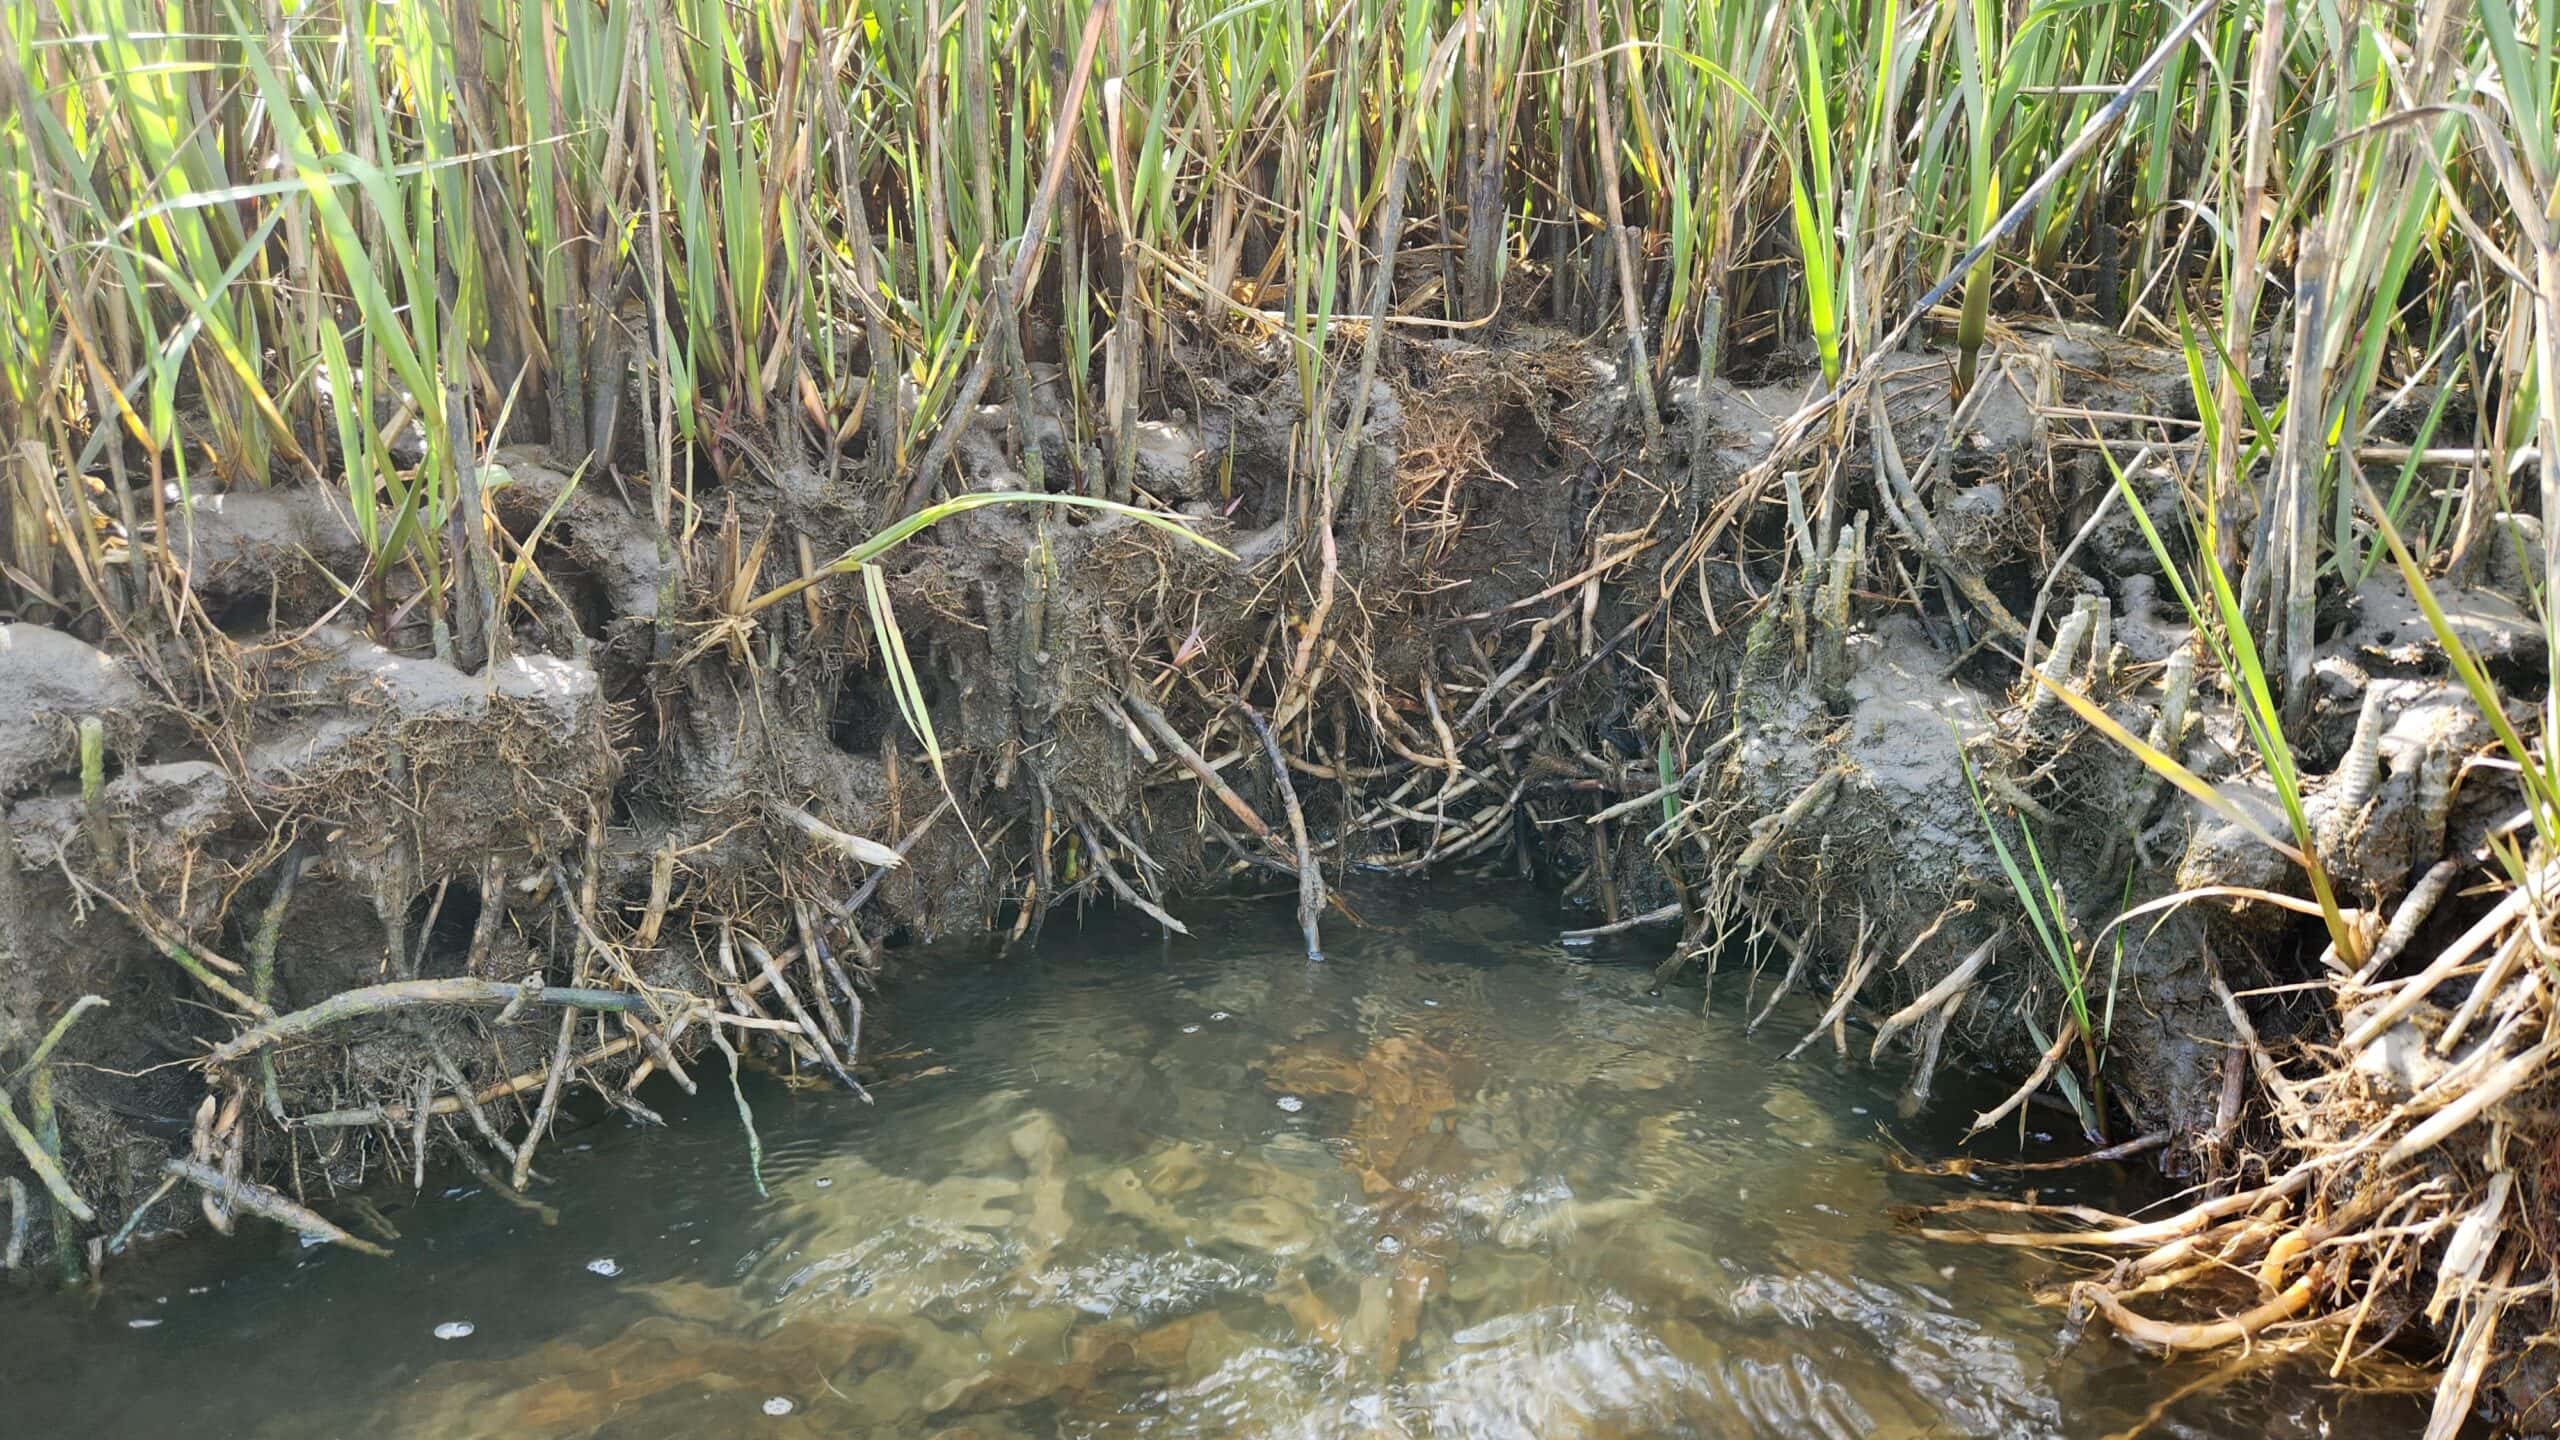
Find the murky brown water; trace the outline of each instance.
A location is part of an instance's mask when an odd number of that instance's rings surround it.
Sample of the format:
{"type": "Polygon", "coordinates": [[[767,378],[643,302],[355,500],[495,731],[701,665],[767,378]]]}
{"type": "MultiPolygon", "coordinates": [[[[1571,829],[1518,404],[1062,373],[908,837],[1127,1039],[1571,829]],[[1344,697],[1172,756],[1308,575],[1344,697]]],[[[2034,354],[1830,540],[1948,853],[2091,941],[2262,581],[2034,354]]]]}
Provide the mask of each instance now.
{"type": "MultiPolygon", "coordinates": [[[[893,1062],[876,1108],[750,1078],[770,1194],[759,1198],[716,1059],[700,1100],[668,1105],[671,1135],[633,1135],[616,1119],[545,1151],[554,1226],[464,1184],[387,1210],[402,1234],[391,1262],[299,1247],[272,1230],[131,1265],[89,1302],[0,1300],[0,1435],[251,1437],[1176,1437],[2097,1436],[2123,1430],[2204,1372],[2142,1358],[2028,1300],[2049,1261],[1920,1242],[1892,1229],[1887,1208],[1968,1193],[1968,1183],[1894,1173],[1891,1147],[1943,1154],[1980,1096],[1958,1078],[1918,1122],[1894,1118],[1899,1072],[1837,1062],[1827,1044],[1781,1059],[1814,1010],[1793,1004],[1746,1038],[1740,982],[1728,975],[1709,1019],[1691,989],[1653,998],[1637,961],[1566,953],[1544,907],[1479,891],[1364,895],[1365,931],[1335,921],[1329,962],[1308,966],[1279,907],[1236,902],[1191,912],[1198,939],[1165,944],[1130,927],[1054,933],[1038,955],[997,960],[957,947],[924,957],[900,1040],[925,1052],[893,1062]]],[[[2199,1437],[2414,1434],[2417,1408],[2323,1389],[2301,1370],[2267,1369],[2166,1406],[2148,1433],[2199,1437]]]]}

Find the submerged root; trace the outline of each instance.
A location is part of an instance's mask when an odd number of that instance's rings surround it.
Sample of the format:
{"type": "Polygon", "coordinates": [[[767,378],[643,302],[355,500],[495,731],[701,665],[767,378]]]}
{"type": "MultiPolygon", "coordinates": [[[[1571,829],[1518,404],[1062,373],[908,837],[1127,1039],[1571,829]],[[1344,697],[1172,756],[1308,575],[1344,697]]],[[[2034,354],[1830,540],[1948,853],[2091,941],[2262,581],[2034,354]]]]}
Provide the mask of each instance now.
{"type": "Polygon", "coordinates": [[[2269,1327],[2295,1317],[2308,1308],[2316,1293],[2313,1277],[2306,1275],[2273,1299],[2238,1314],[2211,1322],[2181,1323],[2156,1320],[2136,1314],[2102,1286],[2086,1283],[2074,1292],[2093,1306],[2125,1339],[2163,1351],[2197,1351],[2219,1349],[2249,1340],[2269,1327]]]}
{"type": "Polygon", "coordinates": [[[182,1157],[171,1157],[166,1163],[167,1174],[199,1186],[206,1195],[227,1207],[258,1214],[306,1235],[374,1256],[388,1256],[389,1250],[354,1236],[268,1187],[225,1173],[222,1169],[182,1157]]]}

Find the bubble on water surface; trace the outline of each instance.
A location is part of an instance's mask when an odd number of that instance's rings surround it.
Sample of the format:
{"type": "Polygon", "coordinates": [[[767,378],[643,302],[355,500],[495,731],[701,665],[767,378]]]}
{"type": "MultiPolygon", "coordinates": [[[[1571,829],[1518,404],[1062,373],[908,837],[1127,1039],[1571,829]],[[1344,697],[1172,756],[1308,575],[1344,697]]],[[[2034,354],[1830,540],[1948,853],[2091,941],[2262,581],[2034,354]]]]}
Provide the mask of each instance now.
{"type": "Polygon", "coordinates": [[[769,1416],[776,1417],[786,1416],[795,1410],[795,1403],[786,1396],[774,1396],[764,1401],[762,1407],[763,1413],[769,1416]]]}
{"type": "Polygon", "coordinates": [[[1195,1034],[1199,1032],[1202,1026],[1195,1023],[1182,1026],[1180,1031],[1185,1034],[1195,1034]]]}
{"type": "Polygon", "coordinates": [[[437,1325],[432,1332],[436,1339],[449,1341],[467,1338],[476,1332],[476,1324],[468,1321],[449,1321],[437,1325]]]}
{"type": "Polygon", "coordinates": [[[1230,1012],[1223,1010],[1213,1011],[1209,1018],[1213,1021],[1223,1022],[1231,1018],[1230,1012]]]}
{"type": "Polygon", "coordinates": [[[816,1187],[822,1189],[831,1188],[834,1183],[834,1179],[827,1177],[820,1177],[814,1182],[816,1187]]]}
{"type": "Polygon", "coordinates": [[[138,1317],[128,1320],[128,1327],[137,1330],[145,1330],[157,1327],[164,1323],[160,1317],[138,1317]]]}
{"type": "Polygon", "coordinates": [[[599,1257],[588,1262],[585,1268],[591,1273],[602,1277],[611,1278],[621,1274],[621,1268],[617,1261],[609,1257],[599,1257]]]}
{"type": "Polygon", "coordinates": [[[1296,1113],[1303,1109],[1304,1103],[1299,1097],[1292,1095],[1284,1095],[1275,1102],[1283,1112],[1296,1113]]]}

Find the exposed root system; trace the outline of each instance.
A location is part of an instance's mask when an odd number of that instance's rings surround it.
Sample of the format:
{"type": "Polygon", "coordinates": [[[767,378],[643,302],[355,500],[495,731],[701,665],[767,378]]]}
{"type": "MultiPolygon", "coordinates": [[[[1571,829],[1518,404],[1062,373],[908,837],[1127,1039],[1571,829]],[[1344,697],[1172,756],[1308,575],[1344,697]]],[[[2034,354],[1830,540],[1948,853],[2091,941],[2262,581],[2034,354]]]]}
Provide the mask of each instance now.
{"type": "MultiPolygon", "coordinates": [[[[1663,935],[1662,979],[1752,956],[1753,1019],[1801,988],[1829,997],[1798,1051],[1873,1022],[1868,1062],[1907,1066],[1914,1107],[1953,1047],[2006,1064],[2024,1081],[1977,1129],[2060,1104],[2112,1155],[2159,1151],[2206,1187],[2185,1212],[2144,1221],[2024,1206],[1927,1221],[1930,1234],[2097,1251],[2110,1262],[2068,1297],[2133,1343],[2184,1351],[2317,1337],[2345,1368],[2396,1341],[2444,1349],[2440,1434],[2489,1388],[2531,1406],[2551,1304],[2551,872],[2457,675],[2415,650],[2412,594],[2387,574],[2356,595],[2303,726],[2331,771],[2306,781],[2308,821],[2350,927],[2321,957],[2274,803],[2241,759],[2242,699],[2157,599],[2163,574],[2131,511],[2175,508],[2173,472],[2139,465],[2120,486],[2058,436],[2167,406],[2183,380],[2158,354],[2075,328],[2016,338],[1957,403],[1941,357],[1880,364],[1812,428],[1802,387],[1682,381],[1654,413],[1579,341],[1522,326],[1484,343],[1398,344],[1334,396],[1330,428],[1294,414],[1250,335],[1199,359],[1185,425],[1153,437],[1138,498],[1178,511],[1216,550],[1121,514],[967,508],[875,562],[833,568],[881,519],[795,476],[704,481],[678,544],[608,484],[508,450],[488,523],[520,559],[491,656],[468,666],[419,617],[351,630],[312,540],[344,522],[299,490],[172,514],[208,564],[169,576],[182,643],[8,627],[0,691],[35,723],[4,752],[14,864],[0,874],[0,925],[13,955],[58,958],[0,970],[1,1121],[32,1185],[10,1189],[10,1252],[80,1270],[138,1227],[249,1213],[362,1248],[308,1207],[382,1169],[416,1183],[432,1151],[457,1147],[520,1191],[573,1096],[651,1119],[642,1083],[753,1055],[860,1096],[877,981],[904,940],[974,930],[1022,941],[1062,906],[1120,903],[1180,934],[1174,899],[1241,876],[1286,883],[1312,959],[1346,912],[1328,875],[1463,868],[1539,877],[1594,914],[1569,940],[1663,935]],[[2203,779],[2208,807],[2122,743],[2134,736],[2203,779]]],[[[952,445],[963,495],[1025,489],[1056,418],[989,405],[952,445]]],[[[2540,658],[2516,607],[2481,588],[2462,599],[2483,664],[2540,658]]]]}

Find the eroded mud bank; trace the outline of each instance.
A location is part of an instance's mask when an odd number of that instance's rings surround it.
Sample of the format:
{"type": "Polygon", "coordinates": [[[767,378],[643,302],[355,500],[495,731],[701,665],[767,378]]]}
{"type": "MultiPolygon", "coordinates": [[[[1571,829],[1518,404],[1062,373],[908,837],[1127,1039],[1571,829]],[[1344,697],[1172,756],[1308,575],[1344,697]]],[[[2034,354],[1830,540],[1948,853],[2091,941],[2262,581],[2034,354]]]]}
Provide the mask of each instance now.
{"type": "MultiPolygon", "coordinates": [[[[1143,905],[1252,874],[1465,868],[1538,876],[1590,906],[1593,927],[1660,935],[1672,967],[1741,954],[1883,1027],[1917,1104],[1946,1045],[1995,1057],[2022,1079],[2069,1048],[2063,997],[1994,849],[1988,815],[2024,819],[2059,900],[2110,967],[2100,1116],[2111,1141],[2164,1133],[2174,1167],[2215,1174],[2241,1162],[2242,1069],[2303,1012],[2271,990],[2316,973],[2298,916],[2262,901],[2194,903],[2099,936],[2116,911],[2184,887],[2297,888],[2280,857],[2170,787],[2023,673],[2034,666],[2266,816],[2227,688],[2196,670],[2185,617],[2131,506],[2175,545],[2186,527],[2144,414],[2177,414],[2189,380],[2165,358],[2078,330],[2018,335],[1960,407],[1943,356],[1903,357],[1825,441],[1774,448],[1813,382],[1678,384],[1655,417],[1632,410],[1599,348],[1519,329],[1493,344],[1404,343],[1356,414],[1364,437],[1337,490],[1299,465],[1304,432],[1286,368],[1223,355],[1169,381],[1172,418],[1142,427],[1137,498],[1180,511],[1223,555],[1120,517],[994,506],[941,523],[883,562],[893,633],[850,577],[754,604],[893,520],[818,465],[695,483],[667,540],[640,492],[512,450],[486,475],[508,619],[502,657],[476,664],[416,615],[366,634],[344,599],[363,548],[326,496],[297,487],[199,498],[165,532],[184,598],[159,631],[69,634],[21,623],[0,635],[0,781],[13,860],[0,871],[0,1054],[23,1055],[84,994],[108,999],[67,1032],[52,1072],[63,1186],[96,1214],[80,1222],[28,1170],[29,1262],[69,1235],[72,1265],[157,1195],[145,1228],[305,1199],[443,1146],[524,1180],[564,1085],[637,1109],[653,1071],[695,1084],[714,1031],[851,1086],[863,1073],[864,1000],[906,939],[984,930],[1018,938],[1067,905],[1143,905]],[[943,760],[933,766],[889,676],[900,636],[943,760]],[[172,1154],[272,1190],[163,1185],[172,1154]],[[497,981],[463,1005],[414,981],[497,981]]],[[[2380,916],[2440,857],[2476,847],[2504,808],[2456,783],[2484,731],[2387,569],[2326,613],[2309,799],[2328,864],[2380,916]]],[[[1089,468],[1051,399],[1031,417],[992,405],[954,453],[968,488],[1066,487],[1089,468]]],[[[2489,566],[2457,600],[2480,654],[2518,678],[2541,673],[2539,640],[2489,566]]],[[[2399,941],[2468,919],[2455,901],[2399,941]]],[[[2377,1094],[2422,1082],[2377,1068],[2377,1094]]]]}

